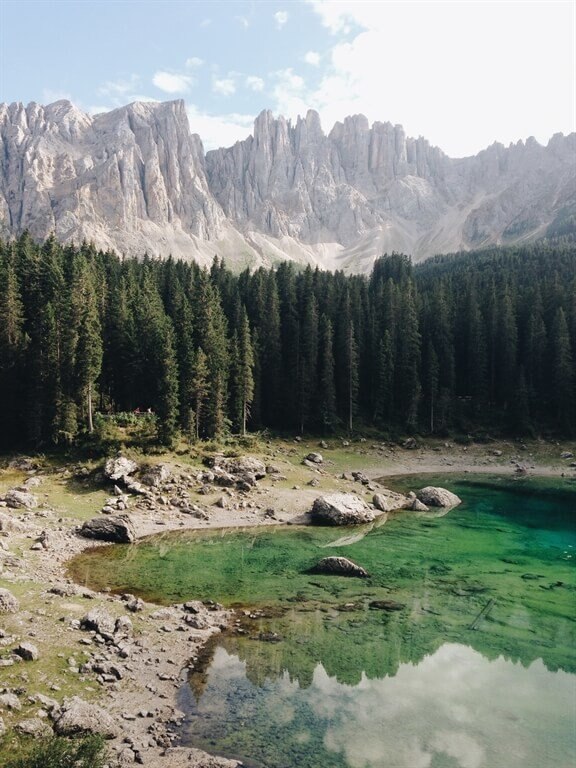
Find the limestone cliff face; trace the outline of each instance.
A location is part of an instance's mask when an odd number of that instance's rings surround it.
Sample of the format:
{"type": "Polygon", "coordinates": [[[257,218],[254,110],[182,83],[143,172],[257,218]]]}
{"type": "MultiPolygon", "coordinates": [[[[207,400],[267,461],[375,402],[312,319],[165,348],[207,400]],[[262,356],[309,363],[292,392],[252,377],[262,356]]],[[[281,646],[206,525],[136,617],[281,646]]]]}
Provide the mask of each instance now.
{"type": "Polygon", "coordinates": [[[32,103],[26,108],[19,104],[0,105],[0,155],[2,162],[0,181],[0,218],[13,234],[28,229],[35,237],[44,238],[53,230],[61,240],[92,240],[100,246],[113,248],[128,254],[150,252],[168,255],[175,244],[181,256],[187,249],[192,257],[196,249],[195,240],[206,241],[218,236],[224,217],[207,186],[202,143],[198,136],[191,134],[183,101],[160,104],[137,103],[91,118],[66,101],[60,101],[45,107],[32,103]]]}
{"type": "Polygon", "coordinates": [[[348,266],[369,262],[384,249],[404,250],[421,259],[433,253],[541,237],[562,206],[575,205],[576,195],[575,168],[576,136],[555,136],[545,148],[532,139],[506,149],[497,143],[475,157],[453,160],[423,139],[407,139],[401,126],[375,122],[371,127],[361,114],[336,124],[327,137],[322,131],[317,113],[312,112],[292,125],[281,118],[275,120],[270,112],[263,112],[256,121],[254,135],[231,148],[208,152],[206,166],[210,187],[228,217],[244,232],[256,230],[278,238],[285,236],[310,244],[335,242],[343,247],[339,258],[348,266]]]}
{"type": "Polygon", "coordinates": [[[474,157],[453,160],[424,140],[407,138],[401,126],[377,122],[371,126],[362,114],[346,118],[326,135],[314,110],[293,123],[266,111],[256,118],[253,135],[229,148],[204,153],[200,138],[191,132],[183,102],[137,103],[91,118],[65,100],[46,106],[0,105],[0,224],[12,235],[27,229],[39,239],[53,231],[64,241],[85,239],[129,255],[148,253],[210,261],[216,252],[241,265],[267,264],[282,258],[354,271],[369,270],[376,256],[393,249],[411,253],[418,260],[434,253],[529,240],[544,236],[550,224],[576,209],[576,135],[553,137],[545,148],[532,139],[506,148],[496,143],[474,157]]]}

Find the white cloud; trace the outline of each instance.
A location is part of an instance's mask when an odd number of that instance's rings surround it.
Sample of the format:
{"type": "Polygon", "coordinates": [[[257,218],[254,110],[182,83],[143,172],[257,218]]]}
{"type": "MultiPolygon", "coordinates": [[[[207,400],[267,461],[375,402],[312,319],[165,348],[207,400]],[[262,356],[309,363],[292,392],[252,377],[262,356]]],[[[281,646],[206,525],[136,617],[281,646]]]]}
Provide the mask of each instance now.
{"type": "Polygon", "coordinates": [[[205,28],[211,25],[212,24],[212,20],[209,18],[205,18],[200,22],[199,26],[202,28],[205,28]]]}
{"type": "Polygon", "coordinates": [[[322,24],[330,30],[334,34],[339,32],[348,33],[350,30],[350,23],[354,18],[355,11],[354,6],[359,5],[357,2],[352,3],[339,0],[306,0],[320,17],[322,24]]]}
{"type": "Polygon", "coordinates": [[[192,132],[199,134],[207,150],[231,146],[237,141],[244,139],[252,133],[254,119],[252,115],[246,115],[235,113],[220,115],[210,115],[200,110],[194,105],[188,105],[187,111],[192,132]]]}
{"type": "Polygon", "coordinates": [[[117,97],[119,98],[128,96],[128,94],[133,93],[140,88],[141,80],[139,76],[135,74],[133,74],[126,78],[120,78],[114,81],[107,81],[97,89],[97,93],[102,96],[117,97]]]}
{"type": "Polygon", "coordinates": [[[245,82],[246,87],[253,91],[258,92],[262,92],[264,88],[264,81],[262,78],[255,76],[247,76],[245,82]]]}
{"type": "Polygon", "coordinates": [[[216,79],[213,81],[212,88],[213,92],[223,96],[229,96],[235,93],[236,89],[235,83],[233,79],[229,78],[225,78],[221,79],[216,79]]]}
{"type": "Polygon", "coordinates": [[[250,23],[249,19],[243,16],[236,16],[235,18],[241,26],[245,29],[246,29],[250,27],[250,23]]]}
{"type": "Polygon", "coordinates": [[[274,14],[274,18],[277,28],[280,29],[287,23],[289,16],[288,12],[284,11],[279,11],[274,14]]]}
{"type": "Polygon", "coordinates": [[[68,92],[63,91],[59,90],[55,90],[48,88],[44,88],[42,92],[43,96],[43,103],[47,104],[62,100],[72,101],[72,95],[68,92]]]}
{"type": "Polygon", "coordinates": [[[315,66],[319,66],[321,57],[319,53],[314,51],[308,51],[303,58],[304,62],[310,65],[315,66]]]}
{"type": "MultiPolygon", "coordinates": [[[[532,135],[545,144],[553,133],[575,131],[574,16],[570,3],[507,3],[367,2],[360,0],[308,0],[321,23],[334,34],[334,46],[322,59],[326,66],[321,82],[312,90],[300,91],[301,100],[319,111],[326,130],[347,115],[361,112],[370,119],[403,124],[408,135],[423,135],[453,157],[475,153],[497,140],[507,143],[532,135]],[[522,13],[522,35],[517,35],[518,13],[522,13]],[[490,39],[490,56],[486,56],[485,40],[490,39]]],[[[296,101],[278,94],[278,106],[295,106],[296,101]]]]}
{"type": "Polygon", "coordinates": [[[190,76],[162,71],[157,71],[154,75],[152,79],[153,84],[159,89],[168,94],[179,94],[188,92],[194,81],[190,76]]]}
{"type": "Polygon", "coordinates": [[[196,69],[202,66],[204,62],[201,58],[195,57],[191,57],[186,59],[185,66],[187,69],[196,69]]]}

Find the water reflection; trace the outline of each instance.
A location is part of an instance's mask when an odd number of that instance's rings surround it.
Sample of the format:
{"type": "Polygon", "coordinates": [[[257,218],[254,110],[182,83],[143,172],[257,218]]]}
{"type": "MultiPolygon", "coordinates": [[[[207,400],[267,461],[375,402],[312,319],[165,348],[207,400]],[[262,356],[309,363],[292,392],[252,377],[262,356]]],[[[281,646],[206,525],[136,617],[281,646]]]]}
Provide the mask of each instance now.
{"type": "Polygon", "coordinates": [[[317,663],[310,686],[303,688],[286,674],[256,686],[247,679],[245,663],[221,647],[216,648],[204,691],[198,703],[189,700],[184,703],[190,714],[183,740],[194,734],[194,743],[206,746],[217,741],[219,751],[242,758],[247,766],[277,768],[475,768],[572,768],[576,762],[574,737],[575,677],[565,672],[549,672],[541,661],[535,661],[527,668],[501,658],[490,661],[466,645],[447,643],[417,664],[401,664],[395,676],[375,680],[363,675],[357,685],[342,684],[317,663]]]}

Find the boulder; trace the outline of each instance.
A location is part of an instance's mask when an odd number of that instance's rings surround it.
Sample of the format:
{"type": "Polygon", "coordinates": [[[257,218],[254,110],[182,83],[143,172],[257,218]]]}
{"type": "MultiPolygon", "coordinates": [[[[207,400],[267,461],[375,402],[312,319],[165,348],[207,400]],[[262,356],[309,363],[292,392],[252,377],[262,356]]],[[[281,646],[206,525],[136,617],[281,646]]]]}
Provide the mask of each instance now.
{"type": "Polygon", "coordinates": [[[13,613],[19,611],[19,603],[16,597],[8,590],[4,588],[0,588],[0,613],[13,613]]]}
{"type": "Polygon", "coordinates": [[[417,498],[412,500],[410,505],[410,509],[414,511],[425,512],[429,512],[429,507],[417,498]]]}
{"type": "Polygon", "coordinates": [[[33,494],[23,490],[11,489],[4,495],[3,499],[8,507],[16,509],[30,509],[38,507],[38,498],[33,494]]]}
{"type": "Polygon", "coordinates": [[[104,468],[104,475],[109,479],[113,481],[125,480],[129,476],[133,474],[138,468],[137,463],[123,456],[119,456],[115,458],[109,458],[106,462],[104,468]]]}
{"type": "Polygon", "coordinates": [[[131,636],[133,631],[133,626],[131,621],[129,617],[125,616],[121,616],[116,619],[114,631],[115,641],[125,639],[131,636]]]}
{"type": "Polygon", "coordinates": [[[313,521],[320,524],[337,526],[346,525],[356,525],[371,522],[375,519],[375,515],[361,498],[353,494],[333,494],[319,497],[314,501],[311,513],[313,521]]]}
{"type": "Polygon", "coordinates": [[[352,561],[344,557],[336,556],[331,556],[322,559],[318,564],[311,569],[312,573],[331,575],[338,575],[350,577],[354,577],[367,578],[369,575],[366,570],[352,561]]]}
{"type": "Polygon", "coordinates": [[[320,453],[314,452],[310,452],[304,459],[315,464],[322,464],[323,462],[323,457],[320,453]]]}
{"type": "Polygon", "coordinates": [[[226,464],[225,468],[230,472],[236,474],[250,473],[254,475],[256,480],[262,479],[266,474],[266,465],[260,460],[255,457],[249,456],[239,457],[239,458],[226,460],[226,464]]]}
{"type": "Polygon", "coordinates": [[[572,452],[568,451],[565,451],[561,453],[561,458],[564,459],[572,459],[574,456],[572,452]]]}
{"type": "Polygon", "coordinates": [[[435,507],[453,507],[458,505],[461,503],[461,499],[455,494],[443,488],[430,486],[428,486],[417,492],[417,497],[424,505],[435,507]]]}
{"type": "Polygon", "coordinates": [[[85,522],[79,530],[80,535],[84,537],[105,541],[123,543],[131,543],[136,539],[136,535],[134,527],[130,518],[126,515],[116,515],[118,516],[97,517],[85,522]]]}
{"type": "Polygon", "coordinates": [[[46,721],[39,717],[34,717],[21,720],[15,725],[15,730],[18,732],[34,738],[41,738],[50,737],[53,733],[52,729],[46,721]]]}
{"type": "Polygon", "coordinates": [[[165,464],[159,464],[146,468],[145,473],[142,477],[141,480],[144,485],[157,488],[167,481],[171,475],[171,468],[165,464]]]}
{"type": "Polygon", "coordinates": [[[351,473],[353,478],[356,482],[359,482],[364,485],[368,485],[370,482],[370,480],[363,472],[359,471],[354,471],[351,473]]]}
{"type": "Polygon", "coordinates": [[[24,472],[28,472],[33,471],[39,468],[39,465],[37,461],[33,459],[28,457],[22,456],[23,457],[18,457],[12,460],[8,465],[8,468],[24,472]]]}
{"type": "Polygon", "coordinates": [[[93,704],[89,703],[76,696],[64,701],[60,710],[57,714],[54,724],[54,730],[58,735],[67,736],[90,734],[97,734],[107,739],[114,738],[119,735],[119,730],[113,718],[103,709],[93,704]]]}
{"type": "Polygon", "coordinates": [[[383,488],[379,493],[374,494],[373,499],[373,503],[374,507],[382,512],[389,512],[407,508],[409,501],[407,497],[401,494],[383,488]]]}
{"type": "Polygon", "coordinates": [[[27,642],[23,642],[14,649],[14,653],[22,659],[26,661],[36,661],[39,657],[39,653],[38,649],[34,644],[27,642]]]}
{"type": "Polygon", "coordinates": [[[26,530],[26,525],[16,518],[10,514],[0,513],[0,531],[9,532],[22,532],[26,530]]]}
{"type": "Polygon", "coordinates": [[[20,711],[22,709],[22,705],[17,695],[13,693],[8,692],[0,695],[0,708],[5,709],[16,711],[20,711]]]}
{"type": "Polygon", "coordinates": [[[106,639],[113,640],[116,630],[116,619],[109,612],[102,608],[96,607],[88,612],[81,621],[81,628],[88,630],[93,630],[106,639]]]}

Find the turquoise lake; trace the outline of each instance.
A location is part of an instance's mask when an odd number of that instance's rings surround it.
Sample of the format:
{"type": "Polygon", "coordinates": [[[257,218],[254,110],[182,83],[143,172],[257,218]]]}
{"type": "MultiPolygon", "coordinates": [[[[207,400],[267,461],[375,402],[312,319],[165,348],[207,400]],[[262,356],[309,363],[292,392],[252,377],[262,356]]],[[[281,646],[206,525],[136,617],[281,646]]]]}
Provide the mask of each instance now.
{"type": "Polygon", "coordinates": [[[194,599],[213,599],[238,608],[239,626],[214,640],[180,692],[180,707],[188,714],[181,731],[182,743],[240,759],[250,768],[575,768],[576,756],[576,483],[570,481],[446,475],[385,481],[400,490],[436,483],[457,492],[465,503],[443,516],[402,512],[382,523],[351,530],[292,526],[161,534],[134,545],[95,549],[75,559],[70,567],[74,578],[93,587],[128,591],[165,603],[194,599]],[[366,568],[370,579],[311,575],[308,570],[328,553],[346,556],[366,568]],[[394,601],[396,610],[382,610],[382,601],[394,601]]]}

